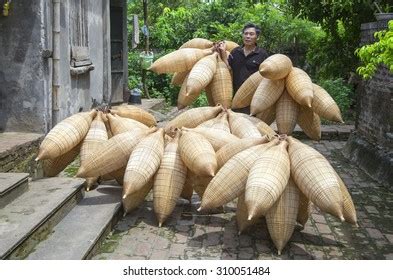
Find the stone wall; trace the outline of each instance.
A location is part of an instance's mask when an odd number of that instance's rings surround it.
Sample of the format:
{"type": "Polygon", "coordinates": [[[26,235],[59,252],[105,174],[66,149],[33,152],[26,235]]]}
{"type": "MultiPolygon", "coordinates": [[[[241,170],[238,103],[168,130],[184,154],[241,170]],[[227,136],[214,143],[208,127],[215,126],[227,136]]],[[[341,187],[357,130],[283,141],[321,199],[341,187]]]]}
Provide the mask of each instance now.
{"type": "Polygon", "coordinates": [[[363,136],[369,141],[373,143],[377,143],[388,148],[392,148],[392,144],[393,136],[392,132],[393,118],[393,78],[389,71],[385,66],[381,66],[370,81],[363,82],[361,94],[358,106],[360,106],[359,113],[357,117],[357,126],[356,128],[359,134],[363,136]]]}
{"type": "MultiPolygon", "coordinates": [[[[358,111],[356,125],[356,130],[350,137],[344,150],[344,154],[349,158],[354,161],[365,171],[372,177],[381,183],[386,185],[393,186],[393,133],[392,129],[393,121],[393,76],[385,66],[381,65],[373,78],[368,81],[361,81],[357,88],[357,95],[358,111]]],[[[371,43],[374,39],[372,34],[380,29],[381,24],[374,23],[362,24],[362,37],[361,44],[371,43]]]]}

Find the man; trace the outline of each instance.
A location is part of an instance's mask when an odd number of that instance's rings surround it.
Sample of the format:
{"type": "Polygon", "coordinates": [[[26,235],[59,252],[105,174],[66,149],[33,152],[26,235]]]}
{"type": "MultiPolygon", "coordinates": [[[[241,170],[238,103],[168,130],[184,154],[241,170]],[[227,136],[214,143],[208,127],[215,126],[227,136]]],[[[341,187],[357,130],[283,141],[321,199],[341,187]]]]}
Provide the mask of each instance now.
{"type": "MultiPolygon", "coordinates": [[[[225,41],[218,43],[218,50],[222,59],[232,71],[233,81],[233,89],[235,94],[245,80],[259,69],[259,65],[269,56],[266,50],[257,46],[257,40],[261,31],[255,24],[249,23],[244,26],[242,31],[243,45],[240,46],[232,50],[229,56],[229,58],[225,50],[226,48],[225,41]]],[[[249,106],[236,111],[249,114],[249,106]]]]}

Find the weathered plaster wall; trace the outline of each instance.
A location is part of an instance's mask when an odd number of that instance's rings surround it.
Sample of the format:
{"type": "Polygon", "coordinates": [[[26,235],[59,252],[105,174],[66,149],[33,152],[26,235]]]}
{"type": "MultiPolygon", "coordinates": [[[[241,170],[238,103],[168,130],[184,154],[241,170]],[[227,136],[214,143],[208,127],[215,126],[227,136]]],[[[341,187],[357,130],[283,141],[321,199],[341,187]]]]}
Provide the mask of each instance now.
{"type": "Polygon", "coordinates": [[[13,1],[13,8],[9,17],[0,17],[0,131],[9,131],[44,132],[50,127],[50,96],[47,91],[50,89],[49,70],[50,68],[49,61],[42,58],[42,50],[48,48],[50,39],[47,35],[47,21],[50,10],[46,1],[32,0],[27,3],[23,1],[13,1]]]}
{"type": "MultiPolygon", "coordinates": [[[[52,36],[53,8],[52,1],[42,0],[34,0],[30,1],[13,1],[12,14],[8,17],[0,17],[0,131],[13,131],[47,133],[52,126],[52,58],[44,58],[42,54],[44,50],[52,50],[52,36]]],[[[71,48],[70,43],[70,23],[69,14],[70,0],[61,1],[60,10],[60,23],[61,27],[60,42],[60,88],[58,96],[59,109],[57,118],[59,121],[79,111],[86,111],[91,108],[93,100],[99,104],[108,99],[111,86],[110,79],[110,25],[109,0],[87,0],[89,9],[87,14],[88,28],[88,35],[90,58],[95,67],[94,71],[78,76],[71,76],[70,71],[71,48]]]]}
{"type": "Polygon", "coordinates": [[[89,13],[88,14],[88,34],[90,58],[95,68],[95,69],[85,74],[74,76],[70,75],[70,69],[71,51],[70,40],[69,3],[66,1],[62,1],[61,6],[61,63],[59,103],[60,110],[59,113],[59,121],[79,111],[88,111],[92,106],[93,102],[100,104],[104,101],[104,98],[109,92],[108,84],[104,84],[104,79],[107,79],[107,69],[110,69],[110,61],[106,56],[110,51],[108,42],[110,39],[106,25],[109,21],[108,17],[109,1],[101,0],[100,1],[88,0],[89,13]]]}

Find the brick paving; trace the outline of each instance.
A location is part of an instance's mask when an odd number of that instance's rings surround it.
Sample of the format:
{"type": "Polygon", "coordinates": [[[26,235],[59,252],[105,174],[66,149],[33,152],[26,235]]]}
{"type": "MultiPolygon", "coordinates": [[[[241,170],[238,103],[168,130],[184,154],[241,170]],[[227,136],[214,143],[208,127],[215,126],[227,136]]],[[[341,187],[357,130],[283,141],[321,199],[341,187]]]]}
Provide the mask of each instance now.
{"type": "Polygon", "coordinates": [[[341,149],[345,145],[345,141],[332,141],[326,140],[318,142],[304,140],[304,142],[314,147],[327,157],[346,184],[353,198],[357,211],[359,228],[341,222],[335,218],[314,208],[311,216],[303,230],[296,230],[284,250],[281,256],[277,255],[276,250],[271,240],[263,219],[238,236],[235,216],[236,204],[232,202],[225,206],[224,211],[215,211],[218,213],[200,213],[196,211],[199,205],[199,198],[195,193],[190,204],[187,200],[179,200],[177,205],[170,219],[159,229],[154,213],[151,193],[147,198],[143,205],[132,213],[121,219],[107,238],[94,259],[304,259],[393,259],[393,225],[391,221],[393,214],[393,194],[389,186],[381,186],[370,178],[362,171],[341,156],[341,149]]]}

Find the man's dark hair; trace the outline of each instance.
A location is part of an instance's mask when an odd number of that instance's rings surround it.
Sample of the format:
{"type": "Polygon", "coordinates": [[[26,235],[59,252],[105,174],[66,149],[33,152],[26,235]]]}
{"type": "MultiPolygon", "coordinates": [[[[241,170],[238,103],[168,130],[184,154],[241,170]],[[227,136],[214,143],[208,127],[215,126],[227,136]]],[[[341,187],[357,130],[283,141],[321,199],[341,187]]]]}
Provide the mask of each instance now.
{"type": "Polygon", "coordinates": [[[243,27],[242,32],[243,34],[245,30],[249,28],[255,28],[256,32],[256,34],[258,37],[261,32],[261,29],[256,25],[252,23],[248,23],[243,27]]]}

